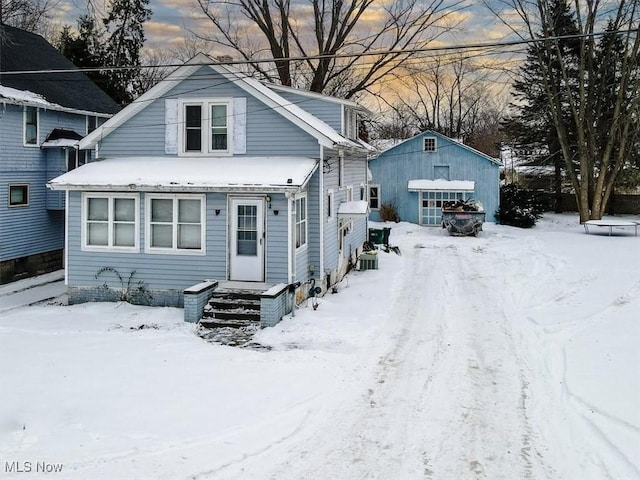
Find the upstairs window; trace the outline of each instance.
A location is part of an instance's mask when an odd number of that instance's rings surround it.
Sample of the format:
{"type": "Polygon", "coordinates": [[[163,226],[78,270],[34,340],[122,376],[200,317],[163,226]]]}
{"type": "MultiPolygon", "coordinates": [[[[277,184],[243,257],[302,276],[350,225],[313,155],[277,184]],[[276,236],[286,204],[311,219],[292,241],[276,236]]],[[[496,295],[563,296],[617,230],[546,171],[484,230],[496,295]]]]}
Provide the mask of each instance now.
{"type": "Polygon", "coordinates": [[[359,126],[358,119],[358,115],[356,111],[352,109],[345,109],[345,128],[344,130],[347,137],[353,140],[357,140],[359,135],[358,134],[359,126]]]}
{"type": "Polygon", "coordinates": [[[87,134],[88,134],[94,131],[97,127],[97,118],[96,116],[88,115],[86,118],[86,130],[87,134]]]}
{"type": "Polygon", "coordinates": [[[183,103],[181,124],[182,123],[181,153],[187,155],[224,154],[231,154],[231,103],[227,101],[190,101],[183,103]]]}
{"type": "Polygon", "coordinates": [[[434,137],[424,137],[423,141],[424,149],[425,152],[436,152],[437,146],[436,138],[434,137]]]}
{"type": "Polygon", "coordinates": [[[24,112],[24,145],[33,146],[37,146],[38,142],[38,127],[39,113],[38,108],[34,107],[25,107],[24,112]]]}
{"type": "Polygon", "coordinates": [[[67,166],[68,172],[86,163],[86,150],[80,150],[73,148],[68,148],[67,151],[67,166]]]}

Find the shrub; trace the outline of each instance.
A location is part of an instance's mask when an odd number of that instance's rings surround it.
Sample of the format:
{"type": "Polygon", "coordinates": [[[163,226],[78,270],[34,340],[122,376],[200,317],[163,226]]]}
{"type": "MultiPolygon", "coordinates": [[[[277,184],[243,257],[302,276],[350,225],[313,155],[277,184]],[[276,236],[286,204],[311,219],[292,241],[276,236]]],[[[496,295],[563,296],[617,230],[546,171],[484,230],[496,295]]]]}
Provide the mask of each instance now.
{"type": "Polygon", "coordinates": [[[112,288],[105,282],[102,288],[114,292],[114,296],[119,301],[127,302],[132,304],[143,305],[148,305],[153,298],[146,285],[143,281],[134,282],[135,270],[131,271],[126,281],[122,276],[115,268],[109,266],[103,267],[95,274],[96,280],[104,274],[110,273],[116,276],[120,284],[120,288],[112,288]]]}
{"type": "Polygon", "coordinates": [[[397,206],[391,202],[386,203],[381,203],[379,210],[379,214],[382,221],[388,221],[399,222],[400,220],[397,209],[397,206]]]}
{"type": "Polygon", "coordinates": [[[541,216],[545,209],[543,202],[539,198],[535,191],[521,187],[516,184],[509,184],[501,187],[501,202],[499,210],[495,214],[497,219],[500,224],[514,226],[522,228],[529,228],[533,227],[541,216]]]}

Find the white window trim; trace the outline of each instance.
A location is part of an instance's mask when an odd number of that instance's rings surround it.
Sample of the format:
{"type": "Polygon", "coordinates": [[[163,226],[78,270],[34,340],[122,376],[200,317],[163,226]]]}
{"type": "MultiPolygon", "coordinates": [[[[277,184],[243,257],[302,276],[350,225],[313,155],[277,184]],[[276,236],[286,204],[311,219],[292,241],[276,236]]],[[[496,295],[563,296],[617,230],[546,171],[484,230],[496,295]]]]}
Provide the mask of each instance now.
{"type": "Polygon", "coordinates": [[[370,184],[368,187],[367,201],[369,206],[370,210],[378,210],[380,209],[381,201],[381,188],[379,184],[370,184]],[[375,208],[371,206],[371,193],[370,195],[371,188],[377,188],[378,193],[376,198],[378,203],[378,207],[375,207],[375,208]]]}
{"type": "Polygon", "coordinates": [[[23,146],[30,148],[39,148],[40,130],[40,108],[28,106],[24,106],[23,111],[23,122],[22,126],[23,132],[23,146]],[[27,119],[27,110],[30,108],[34,108],[36,111],[36,140],[34,144],[27,143],[26,135],[27,133],[26,123],[27,119]]]}
{"type": "MultiPolygon", "coordinates": [[[[352,202],[353,200],[353,185],[348,185],[346,188],[346,194],[345,199],[346,197],[346,202],[352,202]]],[[[353,228],[353,220],[348,220],[347,224],[347,228],[350,232],[353,228]]]]}
{"type": "Polygon", "coordinates": [[[229,156],[233,155],[233,98],[227,97],[219,98],[192,98],[182,99],[178,101],[178,156],[190,157],[207,156],[229,156]],[[203,136],[201,145],[204,147],[200,152],[188,152],[185,150],[186,146],[185,123],[186,123],[185,112],[185,107],[189,105],[199,105],[201,108],[201,136],[203,136]],[[227,109],[227,150],[212,150],[211,139],[211,125],[209,115],[210,109],[212,105],[226,105],[227,109]]]}
{"type": "Polygon", "coordinates": [[[329,189],[327,192],[328,202],[328,211],[327,220],[328,222],[333,220],[334,219],[336,215],[335,210],[335,193],[333,189],[329,189]]]}
{"type": "Polygon", "coordinates": [[[30,187],[28,183],[19,183],[15,184],[8,184],[8,191],[7,204],[9,208],[19,208],[28,207],[30,203],[30,187]],[[11,204],[11,187],[26,187],[26,202],[18,204],[11,204]]]}
{"type": "Polygon", "coordinates": [[[206,235],[206,194],[145,194],[145,253],[152,254],[191,255],[201,256],[206,254],[206,247],[205,243],[206,235]],[[201,249],[181,249],[177,248],[177,214],[178,216],[177,201],[180,199],[201,199],[201,249]],[[173,199],[174,203],[173,214],[173,243],[176,245],[172,248],[151,247],[151,199],[173,199]]]}
{"type": "Polygon", "coordinates": [[[81,251],[137,253],[141,250],[139,241],[140,233],[140,207],[139,194],[127,193],[105,193],[99,192],[95,193],[89,192],[83,192],[81,206],[81,251]],[[130,247],[116,246],[110,244],[113,242],[113,229],[114,221],[111,214],[113,211],[113,200],[122,198],[135,199],[134,212],[135,210],[134,242],[134,246],[130,247]],[[87,245],[87,217],[88,211],[87,206],[89,198],[105,198],[109,200],[108,240],[109,245],[105,246],[87,245]]]}
{"type": "Polygon", "coordinates": [[[344,188],[344,165],[345,161],[344,158],[344,154],[341,150],[338,155],[338,186],[340,189],[344,188]]]}
{"type": "Polygon", "coordinates": [[[308,248],[309,238],[308,203],[307,193],[296,196],[294,200],[294,207],[295,213],[293,225],[294,227],[294,233],[296,242],[297,244],[297,235],[298,227],[297,214],[299,202],[300,200],[304,199],[305,211],[305,218],[304,222],[305,226],[305,243],[299,246],[296,246],[296,252],[302,251],[308,248]]]}
{"type": "Polygon", "coordinates": [[[438,146],[437,141],[437,137],[427,136],[428,137],[423,137],[423,151],[427,153],[433,153],[437,152],[438,146]],[[433,150],[427,150],[426,148],[426,144],[427,140],[433,140],[434,146],[433,150]]]}

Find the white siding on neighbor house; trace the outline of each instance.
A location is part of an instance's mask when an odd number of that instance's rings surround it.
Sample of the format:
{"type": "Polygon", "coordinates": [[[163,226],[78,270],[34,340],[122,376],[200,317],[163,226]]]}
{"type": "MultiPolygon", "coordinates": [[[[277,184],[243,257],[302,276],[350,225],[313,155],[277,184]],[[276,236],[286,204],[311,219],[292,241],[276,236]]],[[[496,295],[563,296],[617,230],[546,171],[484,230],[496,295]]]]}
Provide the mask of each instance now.
{"type": "Polygon", "coordinates": [[[289,121],[281,115],[208,67],[203,67],[198,72],[175,87],[161,98],[156,100],[105,138],[100,144],[100,157],[125,156],[175,156],[165,153],[166,114],[165,99],[206,98],[246,98],[246,156],[273,156],[277,155],[319,157],[319,146],[317,140],[289,121]]]}

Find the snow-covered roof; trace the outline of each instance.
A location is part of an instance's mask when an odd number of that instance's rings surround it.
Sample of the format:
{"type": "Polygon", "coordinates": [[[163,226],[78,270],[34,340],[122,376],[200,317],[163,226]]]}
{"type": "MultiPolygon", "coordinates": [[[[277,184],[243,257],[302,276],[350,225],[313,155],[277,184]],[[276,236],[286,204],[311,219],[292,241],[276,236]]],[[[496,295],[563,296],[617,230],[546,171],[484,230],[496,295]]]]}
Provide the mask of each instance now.
{"type": "Polygon", "coordinates": [[[338,218],[351,218],[362,217],[368,215],[369,211],[368,202],[363,200],[361,201],[354,201],[344,202],[339,205],[338,210],[338,218]]]}
{"type": "Polygon", "coordinates": [[[459,180],[449,180],[439,179],[435,180],[421,179],[417,179],[408,181],[408,190],[411,191],[475,191],[475,181],[459,180]]]}
{"type": "Polygon", "coordinates": [[[41,144],[41,148],[56,148],[69,147],[73,147],[78,146],[79,140],[70,139],[62,138],[58,138],[60,139],[50,140],[46,141],[41,144]]]}
{"type": "Polygon", "coordinates": [[[139,157],[122,157],[91,162],[51,180],[47,185],[54,190],[109,190],[198,192],[209,191],[296,191],[304,187],[317,167],[317,160],[304,157],[235,157],[232,161],[227,157],[207,158],[139,157]]]}
{"type": "Polygon", "coordinates": [[[339,147],[362,149],[362,145],[343,136],[327,124],[303,109],[287,100],[261,82],[241,72],[234,70],[230,66],[216,63],[209,57],[203,54],[198,54],[188,62],[174,71],[167,77],[81,141],[80,148],[85,149],[93,148],[98,142],[147,106],[156,99],[160,98],[203,66],[207,66],[226,78],[234,84],[259,100],[315,138],[323,145],[330,148],[339,147]]]}
{"type": "Polygon", "coordinates": [[[40,35],[6,25],[0,25],[0,59],[1,84],[0,103],[32,105],[52,110],[66,111],[73,113],[106,117],[118,111],[120,107],[85,74],[40,35]],[[45,70],[46,74],[36,73],[45,70]]]}

